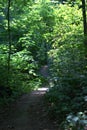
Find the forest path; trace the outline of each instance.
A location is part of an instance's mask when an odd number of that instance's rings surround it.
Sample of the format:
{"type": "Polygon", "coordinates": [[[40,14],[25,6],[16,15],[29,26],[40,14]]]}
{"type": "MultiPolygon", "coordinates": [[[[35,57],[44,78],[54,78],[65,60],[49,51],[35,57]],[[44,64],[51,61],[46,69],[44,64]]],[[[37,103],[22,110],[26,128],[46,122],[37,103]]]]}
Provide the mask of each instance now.
{"type": "Polygon", "coordinates": [[[46,88],[40,88],[37,90],[30,92],[32,93],[26,94],[24,95],[13,104],[9,106],[8,111],[7,111],[3,114],[4,113],[0,113],[1,114],[0,119],[0,130],[58,130],[58,127],[56,123],[51,121],[50,119],[49,121],[49,118],[45,109],[44,99],[44,95],[46,92],[48,88],[44,87],[46,88]]]}

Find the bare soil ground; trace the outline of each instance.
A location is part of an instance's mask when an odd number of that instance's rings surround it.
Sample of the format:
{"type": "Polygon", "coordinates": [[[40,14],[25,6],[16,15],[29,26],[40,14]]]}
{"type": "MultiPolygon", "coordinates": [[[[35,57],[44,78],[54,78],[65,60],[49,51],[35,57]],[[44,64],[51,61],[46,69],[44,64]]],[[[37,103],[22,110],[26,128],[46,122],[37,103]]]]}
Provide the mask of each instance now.
{"type": "MultiPolygon", "coordinates": [[[[9,107],[4,110],[0,111],[0,130],[58,130],[58,128],[57,123],[52,121],[53,120],[50,120],[47,114],[45,107],[44,98],[44,94],[45,94],[47,90],[46,88],[42,88],[37,90],[30,92],[32,93],[26,94],[20,97],[20,99],[19,99],[14,103],[9,106],[9,107]]],[[[41,69],[41,73],[45,78],[48,77],[48,66],[43,66],[41,69]]]]}
{"type": "Polygon", "coordinates": [[[22,97],[13,104],[9,106],[8,111],[1,113],[0,114],[1,114],[0,119],[0,130],[58,130],[58,127],[56,123],[51,121],[48,116],[46,110],[45,112],[45,107],[44,100],[43,100],[45,92],[46,92],[46,87],[45,90],[43,88],[36,90],[31,92],[31,93],[23,95],[22,97]]]}

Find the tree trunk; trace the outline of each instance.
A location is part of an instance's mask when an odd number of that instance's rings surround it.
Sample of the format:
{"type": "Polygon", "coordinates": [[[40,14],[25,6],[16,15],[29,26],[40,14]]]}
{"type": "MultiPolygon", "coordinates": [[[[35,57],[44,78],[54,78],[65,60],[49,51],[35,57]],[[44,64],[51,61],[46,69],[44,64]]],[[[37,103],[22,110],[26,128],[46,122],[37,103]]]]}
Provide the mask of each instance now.
{"type": "Polygon", "coordinates": [[[87,27],[86,23],[87,25],[86,16],[86,7],[85,9],[86,5],[85,0],[82,0],[82,9],[83,17],[83,21],[84,33],[84,44],[87,45],[87,38],[86,40],[87,34],[87,27]]]}
{"type": "Polygon", "coordinates": [[[9,82],[10,78],[9,80],[10,76],[10,68],[11,54],[11,38],[10,25],[10,2],[12,1],[8,0],[8,10],[7,14],[8,26],[8,53],[7,66],[7,74],[8,72],[7,77],[7,85],[10,86],[9,82]]]}
{"type": "Polygon", "coordinates": [[[10,27],[10,0],[8,0],[8,49],[9,47],[8,54],[8,75],[10,70],[10,65],[11,53],[11,40],[10,27]]]}

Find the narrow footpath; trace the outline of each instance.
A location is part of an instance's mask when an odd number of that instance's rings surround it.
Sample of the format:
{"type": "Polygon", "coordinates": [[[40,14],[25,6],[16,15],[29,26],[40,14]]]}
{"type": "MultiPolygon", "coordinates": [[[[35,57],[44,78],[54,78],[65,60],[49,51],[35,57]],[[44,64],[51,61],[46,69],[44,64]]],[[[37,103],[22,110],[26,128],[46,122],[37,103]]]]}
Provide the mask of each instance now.
{"type": "MultiPolygon", "coordinates": [[[[9,108],[6,108],[6,112],[0,112],[0,130],[59,130],[56,122],[54,122],[51,120],[49,118],[46,111],[45,106],[44,99],[44,95],[46,92],[48,88],[47,89],[45,85],[45,88],[40,88],[37,90],[31,92],[31,93],[23,95],[23,96],[14,103],[9,106],[9,108]]],[[[45,67],[42,67],[40,71],[41,71],[41,75],[45,77],[45,78],[48,77],[48,66],[43,66],[45,67]]]]}
{"type": "Polygon", "coordinates": [[[8,112],[7,112],[3,114],[1,114],[0,123],[0,130],[58,130],[58,127],[56,123],[51,121],[47,115],[47,111],[46,113],[43,97],[44,99],[44,94],[45,94],[47,90],[46,88],[43,88],[36,90],[30,93],[31,94],[26,94],[21,97],[20,99],[15,102],[17,103],[12,104],[9,108],[8,112]]]}

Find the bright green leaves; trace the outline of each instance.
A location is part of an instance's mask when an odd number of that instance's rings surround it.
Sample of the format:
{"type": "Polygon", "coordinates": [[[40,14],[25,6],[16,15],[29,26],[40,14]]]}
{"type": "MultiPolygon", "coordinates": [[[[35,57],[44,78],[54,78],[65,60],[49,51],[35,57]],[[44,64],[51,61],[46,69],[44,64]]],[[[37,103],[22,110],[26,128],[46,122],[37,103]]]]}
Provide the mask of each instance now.
{"type": "Polygon", "coordinates": [[[13,33],[13,35],[15,30],[16,32],[16,28],[20,28],[20,30],[17,30],[17,32],[20,38],[19,39],[16,45],[16,49],[21,50],[23,50],[25,48],[31,52],[34,57],[34,59],[39,60],[41,62],[45,62],[46,52],[47,50],[45,48],[46,45],[44,44],[48,44],[51,38],[52,33],[53,31],[53,27],[55,24],[55,19],[54,10],[50,4],[45,4],[43,1],[42,3],[36,4],[35,4],[30,8],[31,7],[27,7],[27,8],[24,12],[24,14],[20,15],[19,19],[20,19],[19,21],[17,20],[14,21],[12,25],[13,31],[14,29],[13,33]],[[43,51],[43,47],[44,49],[44,54],[43,51]]]}
{"type": "Polygon", "coordinates": [[[54,44],[56,44],[56,42],[60,44],[66,43],[70,43],[74,42],[74,43],[78,41],[77,39],[82,36],[83,33],[82,32],[83,28],[82,30],[83,27],[82,22],[82,17],[81,10],[77,10],[79,9],[76,7],[72,7],[72,8],[66,5],[61,5],[57,8],[59,9],[55,9],[56,21],[56,26],[54,26],[54,36],[55,34],[54,38],[55,36],[54,41],[55,41],[54,44]],[[76,39],[75,37],[79,37],[76,39]]]}
{"type": "Polygon", "coordinates": [[[50,89],[46,96],[47,96],[47,100],[49,105],[48,106],[50,116],[51,116],[58,119],[59,122],[63,121],[67,114],[71,112],[73,113],[76,112],[84,110],[83,105],[84,103],[83,98],[86,93],[87,95],[87,91],[86,89],[87,83],[86,79],[87,75],[87,71],[86,66],[87,62],[85,56],[85,50],[83,44],[83,30],[82,15],[81,10],[79,10],[76,6],[72,7],[65,5],[59,5],[58,8],[55,8],[55,16],[56,14],[55,21],[55,25],[53,28],[52,38],[51,43],[52,41],[52,47],[49,51],[48,54],[49,58],[50,74],[51,79],[50,82],[50,89]],[[84,92],[85,90],[85,94],[84,92]]]}
{"type": "MultiPolygon", "coordinates": [[[[81,11],[77,6],[71,7],[68,5],[57,4],[56,6],[49,1],[50,0],[44,1],[35,2],[31,0],[19,1],[21,0],[13,0],[15,1],[11,1],[10,14],[10,21],[11,41],[12,45],[11,60],[11,71],[10,75],[6,74],[7,78],[9,76],[10,82],[9,81],[10,86],[13,91],[13,93],[17,93],[15,91],[19,90],[21,91],[23,85],[26,89],[25,84],[31,88],[30,86],[37,86],[41,85],[41,81],[37,73],[39,68],[38,67],[45,64],[50,63],[52,76],[56,78],[60,80],[56,82],[56,83],[65,89],[67,85],[68,84],[68,89],[72,85],[67,83],[62,86],[62,83],[64,83],[65,77],[67,81],[76,78],[84,72],[84,51],[83,46],[81,50],[82,37],[83,33],[82,20],[82,16],[81,11]],[[82,68],[83,70],[80,69],[82,68]],[[67,79],[70,78],[72,79],[67,79]]],[[[1,42],[0,49],[1,53],[0,60],[0,67],[1,67],[0,71],[4,76],[3,71],[4,71],[7,64],[7,59],[8,47],[6,46],[7,42],[8,35],[7,30],[7,22],[6,13],[7,15],[6,1],[2,1],[2,5],[0,2],[0,11],[1,9],[0,16],[1,21],[0,25],[1,29],[0,32],[2,38],[1,37],[1,42]],[[3,31],[5,33],[1,34],[3,31]],[[4,5],[4,7],[1,6],[4,5]]],[[[58,92],[55,91],[53,95],[54,100],[56,100],[54,104],[58,114],[61,108],[63,112],[69,111],[67,110],[68,102],[66,106],[66,104],[60,104],[62,103],[60,102],[64,100],[64,95],[62,95],[61,96],[61,92],[56,93],[58,92]],[[60,105],[58,111],[55,103],[57,102],[56,98],[60,101],[59,105],[60,105]]],[[[3,75],[0,82],[1,83],[3,84],[3,75]]],[[[66,97],[65,99],[70,101],[70,97],[66,97]]],[[[67,93],[68,90],[66,90],[66,95],[67,93]]],[[[63,88],[62,90],[62,94],[63,94],[63,88]]]]}
{"type": "Polygon", "coordinates": [[[40,11],[40,15],[41,15],[43,20],[49,28],[50,25],[52,27],[53,26],[55,22],[55,18],[53,6],[52,6],[48,3],[49,4],[45,3],[42,3],[40,11]]]}

